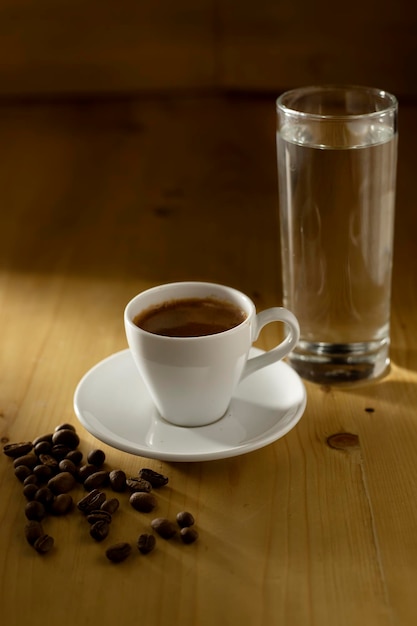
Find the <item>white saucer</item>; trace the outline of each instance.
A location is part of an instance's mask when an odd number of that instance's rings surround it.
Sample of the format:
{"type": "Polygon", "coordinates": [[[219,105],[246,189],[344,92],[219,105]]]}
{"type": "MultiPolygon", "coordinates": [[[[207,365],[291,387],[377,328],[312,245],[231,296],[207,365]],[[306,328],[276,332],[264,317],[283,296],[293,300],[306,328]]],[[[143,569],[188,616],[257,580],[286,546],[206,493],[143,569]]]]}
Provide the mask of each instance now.
{"type": "MultiPolygon", "coordinates": [[[[81,424],[93,435],[107,444],[132,454],[168,461],[197,461],[219,459],[240,455],[263,447],[286,435],[300,420],[306,405],[306,390],[297,373],[282,361],[259,370],[241,382],[225,416],[213,424],[202,427],[190,428],[174,426],[159,416],[138,373],[129,350],[115,353],[97,364],[79,382],[74,395],[74,410],[81,424]]],[[[253,349],[252,353],[257,354],[262,351],[253,349]]]]}

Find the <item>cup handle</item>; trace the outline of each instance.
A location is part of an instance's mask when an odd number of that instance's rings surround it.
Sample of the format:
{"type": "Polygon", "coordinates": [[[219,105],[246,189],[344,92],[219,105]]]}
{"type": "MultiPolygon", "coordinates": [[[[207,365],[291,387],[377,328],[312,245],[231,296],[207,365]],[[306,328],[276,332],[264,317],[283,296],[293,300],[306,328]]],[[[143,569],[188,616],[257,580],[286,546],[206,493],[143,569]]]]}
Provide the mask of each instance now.
{"type": "Polygon", "coordinates": [[[288,310],[282,307],[273,307],[261,312],[257,314],[254,322],[252,334],[252,342],[256,341],[262,329],[266,324],[277,321],[285,323],[289,327],[290,331],[283,341],[274,348],[258,356],[248,359],[245,365],[241,378],[241,380],[259,369],[278,361],[282,359],[293,350],[299,339],[300,335],[300,330],[297,318],[288,310]]]}

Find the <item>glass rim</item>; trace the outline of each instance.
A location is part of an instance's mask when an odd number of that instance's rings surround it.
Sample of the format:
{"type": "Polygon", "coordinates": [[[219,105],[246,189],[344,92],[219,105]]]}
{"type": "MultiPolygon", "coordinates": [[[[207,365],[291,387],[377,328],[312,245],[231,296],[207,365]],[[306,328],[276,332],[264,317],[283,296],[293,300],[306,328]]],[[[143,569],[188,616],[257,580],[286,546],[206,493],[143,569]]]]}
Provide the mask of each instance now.
{"type": "Polygon", "coordinates": [[[363,85],[347,84],[330,84],[326,85],[313,85],[295,88],[284,92],[276,99],[276,111],[282,113],[302,118],[308,118],[318,120],[359,120],[365,118],[379,117],[384,114],[397,111],[398,107],[398,102],[397,97],[385,90],[373,87],[363,85]],[[331,91],[365,93],[378,97],[382,101],[386,100],[386,106],[378,110],[361,113],[326,113],[322,114],[305,111],[290,105],[286,105],[283,101],[292,96],[297,96],[311,95],[322,92],[323,93],[331,91]]]}

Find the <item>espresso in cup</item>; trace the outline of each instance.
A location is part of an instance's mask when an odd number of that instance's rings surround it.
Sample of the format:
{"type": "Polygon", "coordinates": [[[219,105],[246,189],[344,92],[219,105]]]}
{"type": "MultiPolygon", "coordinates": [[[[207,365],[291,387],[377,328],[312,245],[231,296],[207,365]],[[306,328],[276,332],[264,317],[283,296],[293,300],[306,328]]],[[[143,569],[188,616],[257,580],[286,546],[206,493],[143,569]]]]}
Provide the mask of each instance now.
{"type": "Polygon", "coordinates": [[[211,297],[203,298],[187,298],[171,300],[149,307],[133,318],[134,325],[144,330],[156,334],[171,337],[194,337],[217,334],[231,329],[242,323],[247,317],[245,311],[229,301],[219,299],[211,297]]]}
{"type": "Polygon", "coordinates": [[[127,304],[124,313],[124,320],[128,344],[139,375],[154,403],[158,416],[177,426],[186,427],[197,427],[209,424],[225,415],[237,385],[247,376],[285,357],[295,346],[299,337],[299,325],[293,313],[281,307],[273,307],[257,313],[253,302],[247,295],[230,287],[219,284],[191,281],[156,286],[139,293],[127,304]],[[264,326],[273,322],[283,322],[287,328],[287,334],[281,343],[267,351],[255,356],[250,354],[250,349],[264,326]]]}

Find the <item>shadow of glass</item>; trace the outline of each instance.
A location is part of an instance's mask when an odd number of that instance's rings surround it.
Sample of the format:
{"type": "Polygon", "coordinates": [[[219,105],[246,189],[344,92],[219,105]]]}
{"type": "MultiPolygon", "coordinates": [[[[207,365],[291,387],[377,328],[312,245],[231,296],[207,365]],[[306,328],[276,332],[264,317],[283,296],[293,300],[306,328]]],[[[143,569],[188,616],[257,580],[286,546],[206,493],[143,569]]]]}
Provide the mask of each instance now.
{"type": "Polygon", "coordinates": [[[391,349],[391,354],[392,362],[398,367],[402,369],[417,372],[417,350],[401,348],[396,348],[394,345],[391,349]]]}
{"type": "Polygon", "coordinates": [[[378,380],[365,384],[355,385],[344,389],[340,388],[339,391],[367,399],[363,409],[370,414],[374,412],[377,414],[377,410],[376,406],[386,405],[387,406],[414,406],[417,382],[417,376],[416,369],[402,367],[399,363],[392,361],[390,369],[387,375],[378,380]]]}

